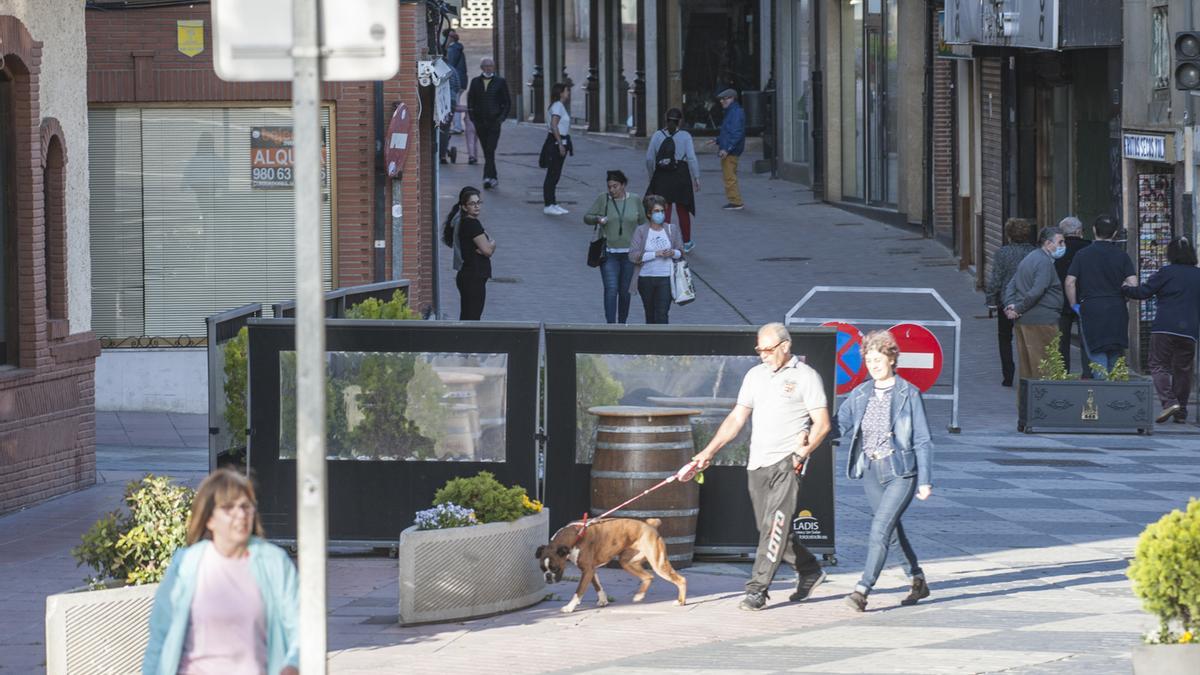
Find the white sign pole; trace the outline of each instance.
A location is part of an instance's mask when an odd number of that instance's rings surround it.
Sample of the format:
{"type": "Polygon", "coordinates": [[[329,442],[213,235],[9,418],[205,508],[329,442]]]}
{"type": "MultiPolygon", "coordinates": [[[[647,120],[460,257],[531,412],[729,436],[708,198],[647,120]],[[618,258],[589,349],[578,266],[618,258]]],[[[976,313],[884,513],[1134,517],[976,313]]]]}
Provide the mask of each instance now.
{"type": "Polygon", "coordinates": [[[300,671],[306,675],[323,675],[326,671],[326,555],[327,541],[325,423],[325,344],[320,231],[321,195],[321,131],[319,117],[321,73],[320,58],[320,0],[293,0],[293,118],[296,275],[297,431],[297,484],[298,506],[297,540],[300,593],[300,671]]]}

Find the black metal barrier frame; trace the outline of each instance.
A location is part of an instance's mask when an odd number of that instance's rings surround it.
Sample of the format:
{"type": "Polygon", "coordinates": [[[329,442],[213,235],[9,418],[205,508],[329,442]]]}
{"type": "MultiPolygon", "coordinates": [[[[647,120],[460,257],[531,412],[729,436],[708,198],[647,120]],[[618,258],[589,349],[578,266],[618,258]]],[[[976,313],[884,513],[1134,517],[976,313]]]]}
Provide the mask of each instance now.
{"type": "MultiPolygon", "coordinates": [[[[368,298],[375,298],[385,302],[391,299],[396,290],[403,290],[407,297],[411,281],[403,279],[335,289],[325,293],[325,318],[344,318],[348,309],[368,298]]],[[[272,315],[277,318],[295,318],[296,301],[295,300],[272,304],[272,315]]]]}
{"type": "MultiPolygon", "coordinates": [[[[581,516],[590,508],[590,464],[578,462],[576,451],[577,405],[577,356],[582,355],[740,356],[754,355],[757,329],[750,327],[694,326],[665,326],[549,325],[545,326],[547,448],[545,462],[545,503],[550,509],[552,531],[581,516]]],[[[695,549],[701,555],[743,555],[755,551],[758,535],[749,495],[745,466],[711,466],[705,472],[705,481],[701,486],[695,549]]],[[[833,560],[835,552],[834,523],[834,458],[831,452],[832,430],[810,461],[799,499],[798,513],[810,512],[795,519],[792,526],[799,539],[811,550],[833,560]]],[[[827,328],[793,328],[792,351],[821,375],[832,415],[836,342],[835,330],[827,328]]]]}
{"type": "MultiPolygon", "coordinates": [[[[536,445],[540,324],[361,320],[330,319],[326,328],[327,352],[470,354],[506,354],[505,454],[502,461],[424,461],[343,459],[328,461],[328,534],[331,544],[396,546],[400,531],[413,523],[416,512],[430,507],[435,491],[451,478],[472,476],[482,470],[491,471],[501,483],[523,485],[530,495],[537,494],[536,445]]],[[[256,319],[249,322],[249,347],[251,406],[249,466],[259,485],[259,511],[268,534],[275,540],[294,540],[296,530],[296,460],[280,457],[281,353],[294,350],[295,324],[293,319],[256,319]]]]}
{"type": "Polygon", "coordinates": [[[225,397],[224,390],[224,359],[220,348],[235,337],[250,319],[262,317],[262,305],[257,302],[210,316],[206,318],[207,338],[209,471],[215,470],[218,454],[228,449],[229,429],[226,428],[224,416],[225,397]]]}

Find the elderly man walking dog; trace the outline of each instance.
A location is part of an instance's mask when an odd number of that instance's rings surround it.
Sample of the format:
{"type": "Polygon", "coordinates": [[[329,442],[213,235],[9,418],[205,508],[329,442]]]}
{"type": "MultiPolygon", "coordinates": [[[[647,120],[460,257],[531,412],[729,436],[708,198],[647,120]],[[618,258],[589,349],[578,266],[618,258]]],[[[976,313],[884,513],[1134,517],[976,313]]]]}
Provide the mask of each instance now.
{"type": "Polygon", "coordinates": [[[704,450],[693,457],[700,469],[707,467],[720,449],[735,438],[748,419],[753,421],[747,470],[749,491],[759,531],[759,541],[750,580],[745,584],[746,594],[738,609],[757,611],[765,606],[771,581],[783,561],[796,567],[799,578],[796,589],[790,596],[791,601],[805,601],[826,577],[816,557],[792,535],[791,526],[797,510],[801,479],[800,470],[806,460],[819,446],[832,427],[823,381],[816,371],[791,354],[790,334],[782,323],[768,323],[758,330],[756,350],[762,362],[746,374],[733,411],[728,415],[704,450]]]}

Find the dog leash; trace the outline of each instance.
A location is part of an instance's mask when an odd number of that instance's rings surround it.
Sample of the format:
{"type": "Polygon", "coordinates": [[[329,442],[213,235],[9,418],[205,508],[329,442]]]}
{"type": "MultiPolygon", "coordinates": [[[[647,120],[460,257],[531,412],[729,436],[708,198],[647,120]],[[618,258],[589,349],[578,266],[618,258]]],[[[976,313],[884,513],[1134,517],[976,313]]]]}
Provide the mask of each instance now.
{"type": "Polygon", "coordinates": [[[676,472],[655,485],[601,514],[589,522],[589,515],[586,511],[583,515],[582,523],[578,526],[579,530],[573,546],[577,545],[583,538],[588,527],[594,522],[604,518],[658,489],[674,481],[687,482],[693,479],[698,474],[698,462],[694,460],[683,466],[676,472]]]}

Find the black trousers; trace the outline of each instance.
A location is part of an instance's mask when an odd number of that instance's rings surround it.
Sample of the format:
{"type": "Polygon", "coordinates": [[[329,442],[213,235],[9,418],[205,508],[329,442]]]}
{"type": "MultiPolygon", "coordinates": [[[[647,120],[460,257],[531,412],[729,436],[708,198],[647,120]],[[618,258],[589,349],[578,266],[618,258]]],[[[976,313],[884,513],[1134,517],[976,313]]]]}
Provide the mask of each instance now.
{"type": "Polygon", "coordinates": [[[546,173],[543,186],[543,192],[544,206],[549,206],[553,204],[557,204],[556,188],[561,176],[562,170],[565,160],[565,155],[560,151],[548,153],[547,162],[546,173]]]}
{"type": "Polygon", "coordinates": [[[638,291],[643,304],[645,315],[645,323],[650,324],[669,324],[668,315],[672,300],[669,277],[655,277],[638,277],[638,291]]]}
{"type": "Polygon", "coordinates": [[[766,591],[781,563],[792,564],[801,576],[820,571],[820,563],[812,553],[794,537],[792,530],[792,523],[798,508],[801,478],[794,472],[790,454],[775,464],[747,471],[748,486],[755,518],[758,524],[759,540],[751,575],[745,586],[747,592],[766,591]]]}
{"type": "Polygon", "coordinates": [[[484,153],[484,160],[483,179],[498,179],[495,159],[496,150],[501,133],[501,126],[497,124],[485,125],[475,122],[476,131],[484,153]]]}
{"type": "Polygon", "coordinates": [[[1071,357],[1070,359],[1072,327],[1074,325],[1080,337],[1080,370],[1082,379],[1092,379],[1091,369],[1087,366],[1087,357],[1085,351],[1082,347],[1082,330],[1078,315],[1073,312],[1060,315],[1058,327],[1061,334],[1060,341],[1060,353],[1067,371],[1071,373],[1071,357]]]}
{"type": "Polygon", "coordinates": [[[456,284],[460,294],[460,320],[480,320],[486,300],[486,278],[482,278],[459,271],[456,277],[456,284]]]}
{"type": "Polygon", "coordinates": [[[1014,324],[1001,310],[997,317],[997,335],[1001,367],[1004,383],[1011,384],[1014,378],[1015,368],[1013,353],[1014,324]]]}
{"type": "Polygon", "coordinates": [[[1156,392],[1164,408],[1177,403],[1184,409],[1175,416],[1186,419],[1186,410],[1191,393],[1192,371],[1196,352],[1197,342],[1186,337],[1164,333],[1152,333],[1150,337],[1150,352],[1148,362],[1156,392]]]}

